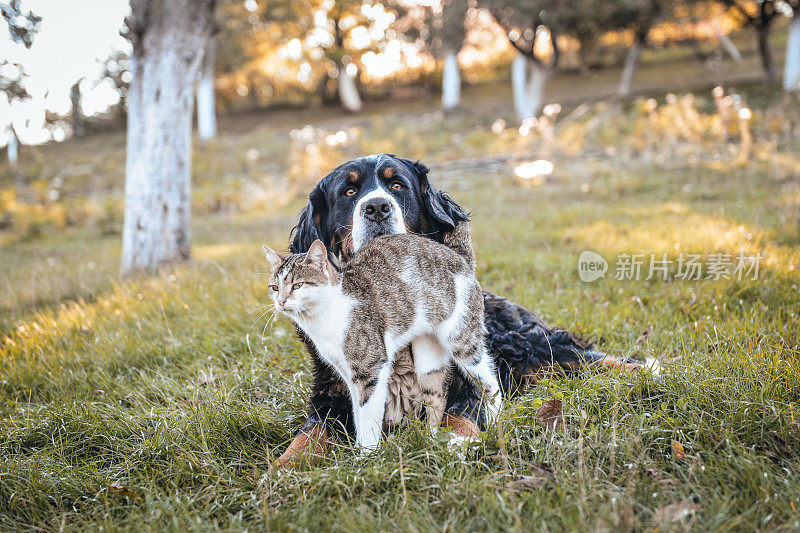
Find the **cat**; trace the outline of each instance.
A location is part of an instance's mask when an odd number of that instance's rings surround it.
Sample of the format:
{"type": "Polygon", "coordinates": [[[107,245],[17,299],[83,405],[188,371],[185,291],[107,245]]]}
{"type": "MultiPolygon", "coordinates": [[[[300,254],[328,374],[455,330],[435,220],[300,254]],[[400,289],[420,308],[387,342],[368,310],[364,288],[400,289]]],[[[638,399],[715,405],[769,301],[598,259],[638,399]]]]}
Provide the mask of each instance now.
{"type": "Polygon", "coordinates": [[[386,406],[389,379],[396,353],[407,345],[412,345],[413,362],[427,421],[433,427],[438,427],[444,415],[448,380],[453,363],[482,387],[489,418],[493,419],[499,411],[501,395],[493,364],[485,345],[484,307],[481,289],[475,277],[470,256],[465,257],[443,245],[415,234],[385,235],[365,244],[340,273],[330,261],[324,244],[317,239],[306,253],[283,257],[264,245],[265,256],[272,267],[268,290],[277,310],[289,317],[313,343],[321,359],[334,368],[346,384],[350,393],[357,445],[370,451],[379,445],[386,406]]]}

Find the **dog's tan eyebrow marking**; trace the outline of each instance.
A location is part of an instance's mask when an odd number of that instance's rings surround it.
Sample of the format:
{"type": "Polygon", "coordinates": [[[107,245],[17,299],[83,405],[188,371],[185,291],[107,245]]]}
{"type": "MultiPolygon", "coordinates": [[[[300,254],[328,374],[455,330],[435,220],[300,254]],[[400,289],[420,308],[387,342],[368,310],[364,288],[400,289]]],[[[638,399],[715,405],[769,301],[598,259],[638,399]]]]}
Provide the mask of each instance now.
{"type": "Polygon", "coordinates": [[[394,177],[396,173],[396,169],[393,167],[386,167],[382,172],[384,179],[388,179],[394,177]]]}
{"type": "Polygon", "coordinates": [[[352,170],[348,172],[348,181],[355,183],[359,180],[359,176],[357,172],[354,170],[352,170]]]}

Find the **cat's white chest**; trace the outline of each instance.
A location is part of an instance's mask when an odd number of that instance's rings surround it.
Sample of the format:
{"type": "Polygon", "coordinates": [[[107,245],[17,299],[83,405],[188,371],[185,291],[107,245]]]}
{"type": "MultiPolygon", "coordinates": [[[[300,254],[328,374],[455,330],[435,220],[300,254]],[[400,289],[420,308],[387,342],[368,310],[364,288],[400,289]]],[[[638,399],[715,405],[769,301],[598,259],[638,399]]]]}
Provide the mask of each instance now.
{"type": "Polygon", "coordinates": [[[345,334],[349,326],[351,312],[356,303],[353,299],[342,294],[329,300],[323,312],[319,313],[315,320],[296,319],[296,321],[313,343],[320,358],[332,366],[346,380],[350,380],[351,370],[346,360],[343,348],[345,334]]]}

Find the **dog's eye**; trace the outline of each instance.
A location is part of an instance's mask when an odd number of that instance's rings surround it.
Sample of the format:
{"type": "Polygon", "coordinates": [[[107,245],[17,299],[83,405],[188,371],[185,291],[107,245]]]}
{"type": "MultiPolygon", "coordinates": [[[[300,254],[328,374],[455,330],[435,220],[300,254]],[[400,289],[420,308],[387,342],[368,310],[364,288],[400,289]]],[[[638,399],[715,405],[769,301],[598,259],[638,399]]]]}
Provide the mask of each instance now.
{"type": "Polygon", "coordinates": [[[356,189],[352,187],[348,187],[344,192],[344,195],[350,197],[356,194],[356,189]]]}
{"type": "Polygon", "coordinates": [[[303,284],[303,282],[301,282],[293,284],[292,289],[292,290],[296,290],[300,288],[303,284]]]}
{"type": "Polygon", "coordinates": [[[270,285],[269,288],[273,291],[277,292],[279,291],[279,287],[276,285],[270,285]]]}
{"type": "Polygon", "coordinates": [[[394,190],[400,190],[404,187],[403,186],[400,182],[394,182],[393,184],[392,182],[391,188],[394,190]]]}

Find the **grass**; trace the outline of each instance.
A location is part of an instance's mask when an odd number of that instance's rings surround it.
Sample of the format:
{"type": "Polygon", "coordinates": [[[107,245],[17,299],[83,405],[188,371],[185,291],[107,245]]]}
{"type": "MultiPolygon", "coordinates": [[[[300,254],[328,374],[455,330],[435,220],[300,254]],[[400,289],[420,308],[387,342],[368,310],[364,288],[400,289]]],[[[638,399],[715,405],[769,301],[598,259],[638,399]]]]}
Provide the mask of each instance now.
{"type": "MultiPolygon", "coordinates": [[[[719,141],[710,133],[714,107],[699,101],[696,139],[673,125],[676,108],[664,103],[647,142],[637,105],[601,106],[559,130],[558,146],[550,149],[556,172],[536,186],[513,178],[514,162],[540,157],[546,149],[537,138],[519,136],[514,129],[491,133],[501,95],[490,101],[477,89],[472,112],[446,117],[424,110],[308,120],[325,131],[308,141],[290,141],[291,122],[227,133],[195,156],[194,260],[152,277],[123,281],[116,278],[120,236],[90,223],[48,229],[40,237],[4,231],[0,279],[0,530],[402,530],[797,530],[800,526],[800,362],[799,144],[769,117],[792,117],[776,92],[740,87],[755,110],[756,149],[748,164],[735,163],[736,141],[719,141]],[[303,173],[378,147],[420,157],[433,166],[433,180],[472,212],[480,280],[487,289],[501,293],[592,339],[609,352],[657,357],[665,367],[662,375],[613,373],[544,379],[505,407],[500,425],[488,429],[481,443],[462,451],[415,423],[391,435],[376,455],[361,459],[346,443],[335,443],[331,454],[290,472],[270,472],[269,463],[283,451],[302,421],[309,384],[309,363],[285,320],[266,331],[258,307],[266,301],[260,242],[282,247],[303,200],[290,194],[319,177],[303,173]],[[615,280],[614,265],[618,254],[735,254],[741,249],[764,256],[758,280],[615,280]],[[612,263],[605,278],[588,284],[577,279],[578,254],[589,248],[612,263]],[[567,424],[550,430],[535,417],[540,406],[550,399],[561,399],[567,424]],[[354,133],[347,146],[327,147],[324,136],[343,128],[354,133]],[[546,488],[527,488],[513,482],[551,469],[546,488]],[[251,186],[268,196],[250,201],[251,186]]],[[[51,180],[56,164],[70,168],[61,196],[83,204],[105,196],[118,200],[121,140],[113,136],[36,149],[35,161],[1,182],[31,199],[35,180],[51,180]]]]}

